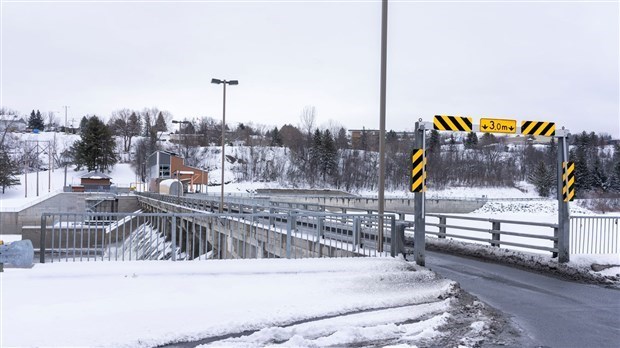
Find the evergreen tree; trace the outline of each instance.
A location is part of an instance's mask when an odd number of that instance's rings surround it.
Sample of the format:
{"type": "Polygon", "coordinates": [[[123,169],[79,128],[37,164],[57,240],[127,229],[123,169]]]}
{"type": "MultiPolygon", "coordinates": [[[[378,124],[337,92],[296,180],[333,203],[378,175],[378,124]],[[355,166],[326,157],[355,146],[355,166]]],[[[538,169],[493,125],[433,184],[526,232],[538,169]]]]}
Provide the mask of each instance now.
{"type": "Polygon", "coordinates": [[[465,149],[472,149],[477,148],[478,144],[478,138],[476,133],[474,132],[469,132],[467,135],[464,145],[465,149]]]}
{"type": "Polygon", "coordinates": [[[360,137],[359,145],[359,149],[362,150],[368,150],[369,142],[367,131],[366,132],[365,127],[363,127],[362,130],[360,137]]]}
{"type": "Polygon", "coordinates": [[[614,147],[614,154],[612,160],[611,172],[610,177],[610,190],[617,192],[620,192],[620,144],[616,144],[614,147]]]}
{"type": "Polygon", "coordinates": [[[587,157],[584,148],[580,148],[579,145],[576,150],[571,152],[569,157],[571,161],[575,163],[575,189],[576,195],[587,191],[591,189],[593,185],[591,172],[588,167],[587,157]]]}
{"type": "Polygon", "coordinates": [[[112,168],[117,161],[116,155],[114,151],[115,147],[115,142],[109,127],[96,116],[93,116],[86,119],[81,135],[81,139],[75,142],[72,148],[74,155],[74,161],[79,171],[84,166],[89,171],[99,171],[103,172],[112,168]]]}
{"type": "Polygon", "coordinates": [[[80,133],[84,132],[85,129],[89,119],[88,120],[87,116],[83,116],[80,122],[79,127],[80,133]]]}
{"type": "Polygon", "coordinates": [[[333,139],[329,130],[325,130],[322,135],[321,140],[320,168],[320,170],[324,183],[328,175],[330,176],[333,175],[337,167],[337,150],[333,139]]]}
{"type": "Polygon", "coordinates": [[[605,192],[609,189],[610,184],[608,181],[608,177],[603,168],[600,158],[596,157],[591,171],[592,179],[591,178],[592,184],[592,189],[605,192]]]}
{"type": "Polygon", "coordinates": [[[612,172],[610,176],[609,186],[610,190],[616,192],[620,193],[620,161],[616,161],[613,165],[612,170],[612,172]]]}
{"type": "Polygon", "coordinates": [[[279,131],[277,127],[273,127],[275,128],[271,131],[271,140],[270,145],[273,146],[281,147],[283,143],[283,141],[279,131]]]}
{"type": "Polygon", "coordinates": [[[547,163],[551,165],[557,162],[557,157],[558,153],[557,152],[558,148],[554,137],[552,137],[548,148],[547,147],[546,159],[546,163],[547,163]]]}
{"type": "Polygon", "coordinates": [[[4,194],[6,188],[18,185],[20,184],[20,180],[15,177],[20,174],[20,171],[18,162],[10,157],[5,148],[0,149],[0,186],[2,189],[2,193],[4,194]]]}
{"type": "Polygon", "coordinates": [[[154,127],[155,131],[159,132],[163,132],[168,130],[166,122],[162,112],[160,111],[158,114],[154,127]]]}
{"type": "Polygon", "coordinates": [[[441,140],[439,132],[434,129],[430,131],[430,136],[431,137],[427,138],[427,145],[426,143],[427,153],[431,156],[437,154],[439,154],[441,145],[441,140]]]}
{"type": "Polygon", "coordinates": [[[540,161],[534,170],[529,174],[528,180],[535,186],[536,190],[540,197],[548,197],[555,183],[555,178],[554,171],[548,169],[546,164],[542,161],[540,161]]]}
{"type": "Polygon", "coordinates": [[[498,142],[496,136],[490,133],[484,133],[481,138],[480,140],[480,144],[481,146],[485,146],[496,143],[498,142]]]}
{"type": "Polygon", "coordinates": [[[339,149],[348,149],[349,147],[349,140],[347,136],[347,132],[345,128],[341,127],[338,132],[338,134],[335,143],[336,141],[336,148],[339,149]]]}
{"type": "Polygon", "coordinates": [[[450,134],[449,146],[449,150],[452,152],[456,151],[456,141],[453,133],[450,134]]]}
{"type": "Polygon", "coordinates": [[[131,141],[134,136],[138,136],[140,134],[141,124],[140,119],[136,113],[132,112],[127,123],[127,129],[128,143],[127,150],[131,150],[131,141]]]}
{"type": "Polygon", "coordinates": [[[33,109],[28,120],[28,127],[32,129],[44,130],[44,121],[42,116],[39,110],[35,112],[33,109]]]}
{"type": "Polygon", "coordinates": [[[322,135],[321,131],[318,129],[316,129],[313,135],[312,140],[312,144],[309,153],[309,162],[311,177],[313,180],[319,168],[321,161],[321,156],[323,152],[322,135]]]}
{"type": "Polygon", "coordinates": [[[146,137],[150,137],[153,130],[153,126],[150,114],[150,111],[146,110],[142,112],[143,123],[142,121],[143,127],[143,136],[146,137]]]}

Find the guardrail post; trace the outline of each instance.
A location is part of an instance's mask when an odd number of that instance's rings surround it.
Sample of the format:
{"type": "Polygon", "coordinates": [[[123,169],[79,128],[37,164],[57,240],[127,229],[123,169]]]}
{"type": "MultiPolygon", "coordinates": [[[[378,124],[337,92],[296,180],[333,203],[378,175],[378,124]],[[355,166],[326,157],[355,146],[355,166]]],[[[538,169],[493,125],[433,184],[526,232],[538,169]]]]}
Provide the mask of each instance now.
{"type": "Polygon", "coordinates": [[[410,225],[408,222],[402,221],[397,222],[392,230],[391,237],[391,248],[390,252],[392,257],[396,257],[400,253],[405,254],[404,242],[404,238],[405,228],[410,225]]]}
{"type": "Polygon", "coordinates": [[[45,263],[45,254],[46,248],[45,244],[46,238],[46,214],[42,214],[41,219],[40,240],[40,263],[45,263]]]}
{"type": "Polygon", "coordinates": [[[439,219],[439,225],[440,223],[439,229],[439,233],[438,238],[443,239],[447,238],[446,237],[446,230],[447,218],[444,216],[440,216],[439,219]]]}
{"type": "Polygon", "coordinates": [[[324,228],[325,218],[326,217],[322,216],[317,219],[317,241],[319,241],[323,238],[324,234],[324,228]]]}
{"type": "MultiPolygon", "coordinates": [[[[558,241],[559,229],[560,228],[556,227],[554,229],[554,237],[553,245],[554,249],[558,249],[558,241]]],[[[558,257],[558,252],[553,252],[552,254],[552,258],[558,257]]]]}
{"type": "Polygon", "coordinates": [[[274,217],[275,211],[275,209],[271,207],[269,209],[269,225],[273,227],[275,227],[274,217]]]}
{"type": "Polygon", "coordinates": [[[172,244],[171,249],[172,249],[172,253],[171,257],[172,261],[176,261],[176,217],[172,215],[171,219],[172,223],[171,224],[171,240],[172,244]]]}
{"type": "Polygon", "coordinates": [[[353,226],[353,243],[354,247],[360,246],[361,228],[361,222],[359,217],[354,217],[353,226]]]}
{"type": "MultiPolygon", "coordinates": [[[[492,236],[491,236],[493,241],[500,241],[500,233],[494,231],[499,231],[501,227],[501,223],[498,221],[492,221],[492,228],[493,232],[491,232],[492,236]]],[[[491,242],[491,246],[499,247],[500,245],[499,243],[495,243],[491,242]]]]}
{"type": "Polygon", "coordinates": [[[318,246],[318,256],[322,258],[322,251],[323,249],[320,243],[321,240],[323,236],[323,229],[325,216],[319,216],[317,219],[317,237],[316,241],[318,246]]]}
{"type": "Polygon", "coordinates": [[[289,212],[288,214],[287,221],[287,227],[286,248],[286,258],[289,259],[291,258],[291,248],[292,236],[292,232],[294,225],[294,219],[293,215],[289,212]]]}

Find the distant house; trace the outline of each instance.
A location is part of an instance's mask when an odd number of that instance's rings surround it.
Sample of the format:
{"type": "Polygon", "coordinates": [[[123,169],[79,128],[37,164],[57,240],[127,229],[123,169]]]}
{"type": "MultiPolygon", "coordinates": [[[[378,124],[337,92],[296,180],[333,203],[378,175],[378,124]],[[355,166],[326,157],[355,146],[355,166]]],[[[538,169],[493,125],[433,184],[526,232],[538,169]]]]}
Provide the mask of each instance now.
{"type": "Polygon", "coordinates": [[[24,119],[20,118],[16,115],[8,115],[2,114],[0,117],[0,130],[3,131],[8,128],[8,132],[20,132],[25,131],[27,127],[27,123],[24,119]]]}
{"type": "MultiPolygon", "coordinates": [[[[360,148],[362,145],[362,138],[365,134],[366,138],[366,147],[370,150],[378,151],[379,143],[379,138],[380,130],[374,129],[350,129],[349,132],[351,136],[351,144],[353,148],[360,148]]],[[[413,137],[413,132],[408,132],[400,131],[395,133],[398,139],[404,139],[408,137],[413,137]]]]}
{"type": "MultiPolygon", "coordinates": [[[[111,183],[111,177],[103,173],[93,171],[83,175],[80,179],[80,185],[83,189],[82,193],[83,192],[95,192],[110,191],[111,183]]],[[[79,188],[75,187],[74,191],[79,191],[79,188]]]]}
{"type": "Polygon", "coordinates": [[[208,172],[201,169],[185,165],[183,158],[171,152],[163,151],[156,151],[147,158],[147,167],[146,174],[150,192],[159,192],[159,183],[164,180],[169,179],[179,179],[183,184],[184,190],[190,192],[196,191],[196,185],[206,185],[208,182],[208,172]]]}

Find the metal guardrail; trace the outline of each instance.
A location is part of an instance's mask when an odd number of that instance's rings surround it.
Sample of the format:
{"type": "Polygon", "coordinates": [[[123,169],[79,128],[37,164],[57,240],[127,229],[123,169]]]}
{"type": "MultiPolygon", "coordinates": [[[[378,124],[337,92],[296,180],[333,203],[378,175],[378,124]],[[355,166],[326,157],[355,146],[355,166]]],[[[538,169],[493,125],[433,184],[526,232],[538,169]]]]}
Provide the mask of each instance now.
{"type": "MultiPolygon", "coordinates": [[[[450,238],[486,244],[497,247],[501,246],[527,250],[551,252],[553,257],[557,257],[558,249],[558,224],[524,221],[441,214],[426,214],[426,234],[435,236],[441,239],[450,238]]],[[[570,216],[570,254],[620,254],[620,216],[570,216]]],[[[413,229],[407,229],[405,233],[414,234],[413,229]]]]}
{"type": "Polygon", "coordinates": [[[620,216],[571,216],[570,221],[570,254],[620,254],[620,216]]]}
{"type": "MultiPolygon", "coordinates": [[[[40,262],[53,261],[170,260],[190,260],[240,258],[275,258],[383,256],[388,254],[377,252],[377,227],[380,220],[378,215],[329,214],[321,213],[291,213],[235,213],[229,214],[203,213],[44,213],[41,220],[40,262]]],[[[388,246],[385,250],[397,250],[390,243],[400,241],[395,235],[396,218],[385,215],[383,219],[386,236],[382,242],[388,246]]]]}
{"type": "MultiPolygon", "coordinates": [[[[454,215],[438,214],[426,214],[426,234],[436,236],[442,239],[447,237],[488,244],[498,247],[503,246],[507,246],[540,251],[549,251],[555,257],[558,251],[557,242],[558,225],[556,224],[511,220],[507,220],[454,215]],[[537,233],[527,233],[520,231],[513,231],[504,229],[506,225],[519,226],[529,226],[541,228],[544,230],[537,233]],[[462,221],[459,223],[449,223],[447,222],[457,220],[462,221]],[[429,223],[429,218],[435,219],[435,222],[431,221],[429,223]]],[[[413,233],[413,230],[405,230],[411,233],[413,233]]]]}

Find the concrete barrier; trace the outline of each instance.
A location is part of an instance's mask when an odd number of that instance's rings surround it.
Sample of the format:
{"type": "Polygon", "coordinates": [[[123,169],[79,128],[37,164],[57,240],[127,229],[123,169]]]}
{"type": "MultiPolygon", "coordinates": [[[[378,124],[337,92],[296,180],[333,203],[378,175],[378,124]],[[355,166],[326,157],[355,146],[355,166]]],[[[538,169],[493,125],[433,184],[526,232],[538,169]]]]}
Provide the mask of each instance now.
{"type": "Polygon", "coordinates": [[[20,240],[4,245],[0,245],[0,264],[7,264],[11,265],[15,267],[24,268],[29,268],[33,266],[34,251],[32,243],[28,240],[20,240]]]}

